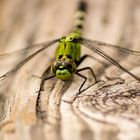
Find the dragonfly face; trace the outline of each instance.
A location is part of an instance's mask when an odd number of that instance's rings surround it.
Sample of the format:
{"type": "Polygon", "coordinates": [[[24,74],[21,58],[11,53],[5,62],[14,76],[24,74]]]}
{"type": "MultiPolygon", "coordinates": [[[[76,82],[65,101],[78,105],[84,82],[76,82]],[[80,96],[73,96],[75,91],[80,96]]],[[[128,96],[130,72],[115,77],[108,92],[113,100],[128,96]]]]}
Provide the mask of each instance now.
{"type": "Polygon", "coordinates": [[[52,71],[56,76],[58,78],[64,81],[67,81],[71,78],[72,74],[76,72],[76,67],[77,67],[73,60],[70,59],[66,56],[64,56],[60,59],[55,61],[51,67],[52,71]]]}

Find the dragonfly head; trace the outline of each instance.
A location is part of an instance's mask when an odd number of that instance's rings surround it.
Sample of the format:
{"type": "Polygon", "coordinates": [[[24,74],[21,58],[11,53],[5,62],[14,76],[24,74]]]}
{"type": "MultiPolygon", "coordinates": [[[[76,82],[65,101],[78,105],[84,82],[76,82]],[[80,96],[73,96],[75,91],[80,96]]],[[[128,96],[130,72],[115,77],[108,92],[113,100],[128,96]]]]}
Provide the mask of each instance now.
{"type": "Polygon", "coordinates": [[[60,40],[60,42],[77,42],[78,39],[80,39],[80,34],[76,32],[74,32],[69,35],[65,37],[62,37],[60,40]]]}
{"type": "Polygon", "coordinates": [[[73,60],[66,58],[68,59],[63,58],[65,59],[56,60],[51,67],[52,72],[56,75],[56,77],[62,80],[63,81],[67,81],[71,78],[72,74],[76,72],[76,65],[73,61],[73,60]]]}

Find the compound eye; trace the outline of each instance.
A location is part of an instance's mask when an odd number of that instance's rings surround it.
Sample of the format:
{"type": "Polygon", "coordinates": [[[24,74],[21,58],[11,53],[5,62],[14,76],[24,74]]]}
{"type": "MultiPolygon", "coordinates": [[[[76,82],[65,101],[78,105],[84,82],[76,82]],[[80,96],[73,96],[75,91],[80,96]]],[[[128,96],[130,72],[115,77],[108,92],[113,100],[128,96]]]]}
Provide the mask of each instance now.
{"type": "Polygon", "coordinates": [[[69,55],[65,55],[67,56],[67,58],[71,59],[73,58],[69,55]]]}
{"type": "Polygon", "coordinates": [[[54,63],[54,66],[57,70],[61,64],[62,63],[58,61],[54,63]]]}
{"type": "Polygon", "coordinates": [[[59,55],[58,59],[61,59],[63,56],[64,55],[59,55]]]}
{"type": "Polygon", "coordinates": [[[55,73],[57,69],[61,66],[61,62],[57,61],[58,62],[53,62],[55,63],[51,66],[53,73],[55,73]]]}
{"type": "Polygon", "coordinates": [[[68,69],[70,70],[74,67],[73,66],[72,62],[68,61],[69,62],[64,62],[64,66],[68,69]]]}

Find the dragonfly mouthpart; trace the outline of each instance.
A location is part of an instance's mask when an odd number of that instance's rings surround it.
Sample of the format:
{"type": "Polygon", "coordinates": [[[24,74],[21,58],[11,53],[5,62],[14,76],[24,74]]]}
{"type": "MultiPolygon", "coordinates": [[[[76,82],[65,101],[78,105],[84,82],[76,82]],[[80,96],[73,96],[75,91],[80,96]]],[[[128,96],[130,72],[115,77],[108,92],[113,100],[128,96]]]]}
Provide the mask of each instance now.
{"type": "Polygon", "coordinates": [[[63,81],[68,81],[70,78],[72,74],[66,69],[64,68],[65,69],[60,69],[56,70],[56,76],[57,78],[62,80],[63,81]]]}

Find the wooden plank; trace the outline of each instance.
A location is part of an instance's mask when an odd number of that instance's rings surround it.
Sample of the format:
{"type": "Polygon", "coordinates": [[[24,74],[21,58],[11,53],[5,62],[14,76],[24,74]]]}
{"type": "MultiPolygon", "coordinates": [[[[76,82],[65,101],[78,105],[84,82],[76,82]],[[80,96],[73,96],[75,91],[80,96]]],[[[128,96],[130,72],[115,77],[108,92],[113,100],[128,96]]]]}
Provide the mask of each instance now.
{"type": "MultiPolygon", "coordinates": [[[[65,83],[55,78],[43,83],[44,90],[38,93],[41,83],[41,79],[37,77],[42,75],[53,61],[55,53],[55,45],[34,58],[13,75],[7,78],[7,79],[4,83],[0,85],[0,139],[5,140],[9,139],[14,140],[22,139],[27,140],[33,139],[52,140],[108,140],[112,139],[123,140],[139,140],[140,122],[140,107],[139,103],[140,83],[135,80],[120,70],[110,64],[86,48],[82,48],[82,54],[88,53],[95,57],[104,63],[104,64],[90,58],[86,59],[79,67],[90,66],[95,70],[98,80],[104,80],[94,85],[94,80],[88,80],[88,81],[84,88],[92,84],[92,86],[80,94],[73,103],[70,103],[74,98],[83,79],[75,75],[72,80],[65,83]]],[[[77,1],[71,0],[60,0],[57,2],[54,0],[32,0],[28,1],[20,0],[2,0],[0,6],[1,10],[0,17],[0,32],[1,36],[0,41],[0,47],[1,53],[5,53],[20,49],[25,47],[29,44],[47,41],[60,37],[69,33],[72,28],[74,13],[77,5],[77,1]]],[[[83,36],[90,39],[99,40],[114,44],[121,44],[122,46],[137,50],[139,50],[140,40],[139,38],[140,34],[140,4],[138,0],[120,0],[116,1],[106,0],[87,0],[88,6],[88,11],[83,36]]],[[[106,48],[105,52],[110,54],[115,59],[119,59],[120,64],[126,67],[139,77],[140,74],[139,62],[140,58],[135,56],[126,54],[126,56],[119,52],[113,51],[109,52],[106,48]]],[[[8,58],[0,59],[1,74],[13,67],[18,62],[29,55],[32,51],[28,50],[18,55],[9,55],[8,58]]],[[[90,72],[86,72],[83,74],[91,78],[90,72]]]]}

